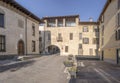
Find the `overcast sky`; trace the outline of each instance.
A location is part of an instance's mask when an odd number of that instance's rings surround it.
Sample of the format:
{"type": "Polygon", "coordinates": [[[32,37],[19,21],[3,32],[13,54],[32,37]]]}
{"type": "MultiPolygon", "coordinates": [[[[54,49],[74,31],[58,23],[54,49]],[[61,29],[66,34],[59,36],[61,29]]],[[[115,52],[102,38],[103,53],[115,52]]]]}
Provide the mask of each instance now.
{"type": "Polygon", "coordinates": [[[94,20],[94,21],[98,21],[97,20],[105,4],[106,0],[16,0],[17,2],[26,8],[37,16],[41,18],[47,16],[59,16],[70,15],[74,15],[79,14],[80,16],[80,20],[83,21],[88,21],[91,16],[94,20]]]}

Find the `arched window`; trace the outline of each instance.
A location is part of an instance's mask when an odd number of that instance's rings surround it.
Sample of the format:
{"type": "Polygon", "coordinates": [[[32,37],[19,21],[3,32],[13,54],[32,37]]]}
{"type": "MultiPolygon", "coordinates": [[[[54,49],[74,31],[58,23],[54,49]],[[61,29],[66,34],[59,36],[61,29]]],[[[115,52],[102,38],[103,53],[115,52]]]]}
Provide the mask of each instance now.
{"type": "Polygon", "coordinates": [[[4,17],[5,13],[1,8],[0,10],[0,28],[4,28],[4,17]]]}

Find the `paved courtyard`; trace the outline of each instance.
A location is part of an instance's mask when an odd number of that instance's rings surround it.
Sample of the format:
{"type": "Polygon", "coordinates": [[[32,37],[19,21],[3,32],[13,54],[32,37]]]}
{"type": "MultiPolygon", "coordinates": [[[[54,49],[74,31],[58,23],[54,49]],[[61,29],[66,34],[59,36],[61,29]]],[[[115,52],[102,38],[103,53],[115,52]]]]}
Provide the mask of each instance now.
{"type": "Polygon", "coordinates": [[[5,69],[7,68],[4,69],[3,67],[3,72],[1,67],[0,69],[0,83],[68,83],[69,81],[68,79],[67,81],[67,76],[68,75],[64,74],[64,67],[63,62],[65,59],[65,57],[56,56],[52,55],[54,56],[45,56],[31,60],[23,63],[15,67],[9,68],[5,69]]]}
{"type": "Polygon", "coordinates": [[[75,81],[75,79],[70,81],[67,78],[67,74],[64,73],[65,66],[64,68],[63,62],[66,58],[67,57],[62,57],[53,55],[51,56],[45,56],[38,58],[26,61],[22,63],[15,65],[14,65],[10,67],[9,66],[3,67],[0,66],[0,83],[120,83],[120,66],[116,65],[113,65],[105,62],[99,61],[82,60],[78,61],[78,68],[79,70],[77,74],[77,78],[75,81]]]}
{"type": "Polygon", "coordinates": [[[77,78],[75,81],[74,79],[72,83],[120,83],[120,66],[111,64],[105,62],[99,61],[92,61],[82,60],[78,62],[79,68],[78,66],[79,72],[77,74],[77,78]]]}

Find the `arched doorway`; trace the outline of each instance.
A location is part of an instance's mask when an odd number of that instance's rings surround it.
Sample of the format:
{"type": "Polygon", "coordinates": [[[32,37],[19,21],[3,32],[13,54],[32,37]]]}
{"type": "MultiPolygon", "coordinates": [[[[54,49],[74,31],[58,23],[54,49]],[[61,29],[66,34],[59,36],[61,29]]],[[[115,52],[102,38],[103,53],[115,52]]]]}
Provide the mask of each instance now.
{"type": "Polygon", "coordinates": [[[48,45],[48,53],[51,54],[60,54],[60,48],[59,47],[54,45],[50,45],[49,47],[48,45]]]}
{"type": "Polygon", "coordinates": [[[18,43],[18,55],[24,55],[24,43],[21,39],[18,43]]]}

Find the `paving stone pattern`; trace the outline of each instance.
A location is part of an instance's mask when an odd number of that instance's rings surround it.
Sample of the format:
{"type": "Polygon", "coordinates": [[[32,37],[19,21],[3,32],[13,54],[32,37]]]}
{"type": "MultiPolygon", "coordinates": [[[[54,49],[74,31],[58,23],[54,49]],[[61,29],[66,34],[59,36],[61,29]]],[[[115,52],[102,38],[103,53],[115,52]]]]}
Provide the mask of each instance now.
{"type": "Polygon", "coordinates": [[[32,60],[32,62],[28,63],[25,65],[24,66],[22,65],[15,68],[15,67],[2,72],[0,72],[0,83],[68,83],[69,81],[68,79],[67,81],[67,76],[68,75],[64,74],[64,70],[65,68],[63,64],[63,60],[64,61],[66,57],[54,56],[45,56],[32,60]]]}

